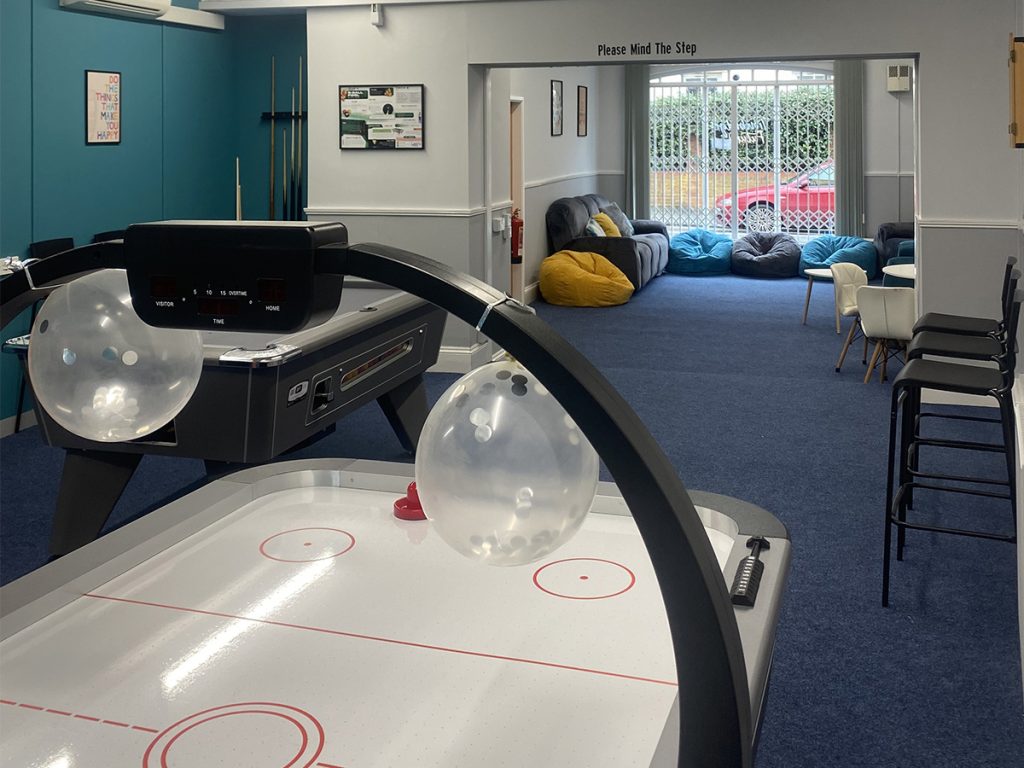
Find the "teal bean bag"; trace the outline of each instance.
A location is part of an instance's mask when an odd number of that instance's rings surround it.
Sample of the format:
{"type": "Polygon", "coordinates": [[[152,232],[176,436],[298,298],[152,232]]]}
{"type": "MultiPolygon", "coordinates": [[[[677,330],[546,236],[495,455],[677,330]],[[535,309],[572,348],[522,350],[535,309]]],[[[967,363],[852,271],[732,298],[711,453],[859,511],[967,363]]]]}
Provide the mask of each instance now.
{"type": "Polygon", "coordinates": [[[870,279],[875,276],[877,267],[877,252],[873,243],[862,238],[851,236],[823,235],[812,240],[803,247],[799,269],[800,276],[804,276],[807,268],[827,268],[836,263],[854,263],[864,269],[870,279]]]}
{"type": "Polygon", "coordinates": [[[733,242],[729,236],[716,234],[704,229],[696,228],[675,235],[670,239],[667,271],[676,274],[717,274],[730,272],[733,242]]]}
{"type": "MultiPolygon", "coordinates": [[[[914,240],[905,240],[897,245],[897,254],[888,260],[885,266],[904,264],[913,264],[915,260],[914,240]]],[[[883,274],[883,287],[915,287],[915,281],[896,277],[888,274],[883,274]]]]}

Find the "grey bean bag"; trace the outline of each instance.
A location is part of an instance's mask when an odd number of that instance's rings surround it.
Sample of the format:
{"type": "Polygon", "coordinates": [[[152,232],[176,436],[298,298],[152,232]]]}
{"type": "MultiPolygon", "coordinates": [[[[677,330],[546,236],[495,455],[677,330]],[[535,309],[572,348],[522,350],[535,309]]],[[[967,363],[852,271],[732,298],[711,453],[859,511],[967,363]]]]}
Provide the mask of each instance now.
{"type": "Polygon", "coordinates": [[[756,232],[747,235],[734,243],[731,258],[731,268],[733,273],[747,276],[764,277],[793,277],[797,275],[801,256],[801,247],[791,236],[783,233],[763,233],[756,232]]]}

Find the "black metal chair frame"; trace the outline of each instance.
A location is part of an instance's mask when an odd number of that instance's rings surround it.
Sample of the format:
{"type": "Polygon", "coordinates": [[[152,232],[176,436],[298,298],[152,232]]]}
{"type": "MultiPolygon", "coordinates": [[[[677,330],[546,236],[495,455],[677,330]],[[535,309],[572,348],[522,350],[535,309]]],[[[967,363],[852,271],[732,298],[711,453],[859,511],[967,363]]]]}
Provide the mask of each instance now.
{"type": "Polygon", "coordinates": [[[999,371],[954,363],[942,363],[965,372],[987,377],[997,372],[1001,383],[993,387],[976,386],[966,393],[987,395],[995,399],[1000,409],[1000,419],[921,411],[921,393],[925,388],[956,392],[965,390],[942,382],[913,380],[915,357],[894,381],[890,415],[882,587],[882,605],[888,606],[893,526],[897,529],[897,560],[902,561],[907,529],[928,531],[1010,542],[1016,542],[1015,425],[1012,391],[1016,361],[1015,340],[1024,292],[1012,293],[1010,315],[1002,324],[1006,335],[1002,354],[993,358],[999,371]],[[1013,526],[1009,534],[915,523],[907,520],[907,510],[912,508],[915,489],[923,489],[1009,500],[1013,526]],[[921,446],[1004,453],[1006,459],[1007,475],[1006,480],[921,471],[919,463],[921,446]],[[1003,444],[924,437],[921,433],[922,420],[926,417],[1001,424],[1003,444]],[[947,485],[920,481],[933,480],[955,483],[1006,487],[1005,492],[960,485],[947,485]],[[899,487],[894,490],[897,459],[899,463],[899,487]]]}

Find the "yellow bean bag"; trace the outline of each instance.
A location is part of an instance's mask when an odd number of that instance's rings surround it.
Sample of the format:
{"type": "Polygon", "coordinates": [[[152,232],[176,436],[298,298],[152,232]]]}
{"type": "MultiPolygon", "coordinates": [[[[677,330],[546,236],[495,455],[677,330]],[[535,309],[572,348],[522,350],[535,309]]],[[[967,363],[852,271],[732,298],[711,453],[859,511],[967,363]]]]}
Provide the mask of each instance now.
{"type": "Polygon", "coordinates": [[[543,297],[548,303],[565,306],[601,307],[619,305],[627,302],[634,291],[634,287],[624,273],[603,256],[595,253],[562,250],[544,259],[540,268],[540,290],[543,297]]]}

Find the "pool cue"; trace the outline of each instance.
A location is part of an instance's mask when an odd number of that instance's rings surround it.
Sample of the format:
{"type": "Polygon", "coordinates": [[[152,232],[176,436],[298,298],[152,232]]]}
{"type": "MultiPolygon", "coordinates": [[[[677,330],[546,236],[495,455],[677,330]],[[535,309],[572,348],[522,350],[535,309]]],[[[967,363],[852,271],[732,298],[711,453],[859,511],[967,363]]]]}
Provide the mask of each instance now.
{"type": "Polygon", "coordinates": [[[303,215],[303,182],[302,178],[303,168],[302,148],[303,128],[303,118],[302,114],[303,106],[303,57],[299,56],[299,89],[298,112],[298,134],[297,173],[296,205],[297,215],[297,219],[301,219],[303,215]]]}
{"type": "Polygon", "coordinates": [[[275,185],[274,181],[275,173],[275,164],[276,160],[275,155],[275,57],[272,56],[271,81],[270,138],[270,164],[269,187],[269,214],[268,218],[272,220],[276,218],[275,211],[275,185]]]}
{"type": "Polygon", "coordinates": [[[241,187],[240,182],[240,160],[238,156],[236,156],[236,173],[235,196],[235,209],[236,221],[242,221],[242,216],[241,187]]]}
{"type": "Polygon", "coordinates": [[[287,141],[287,129],[282,129],[282,159],[283,163],[282,172],[282,198],[283,210],[282,219],[285,220],[288,218],[288,195],[287,176],[288,172],[287,141]]]}
{"type": "Polygon", "coordinates": [[[296,214],[295,175],[295,122],[296,118],[295,111],[295,90],[293,86],[291,96],[291,136],[290,157],[291,161],[289,179],[290,195],[289,220],[297,220],[296,214]]]}

